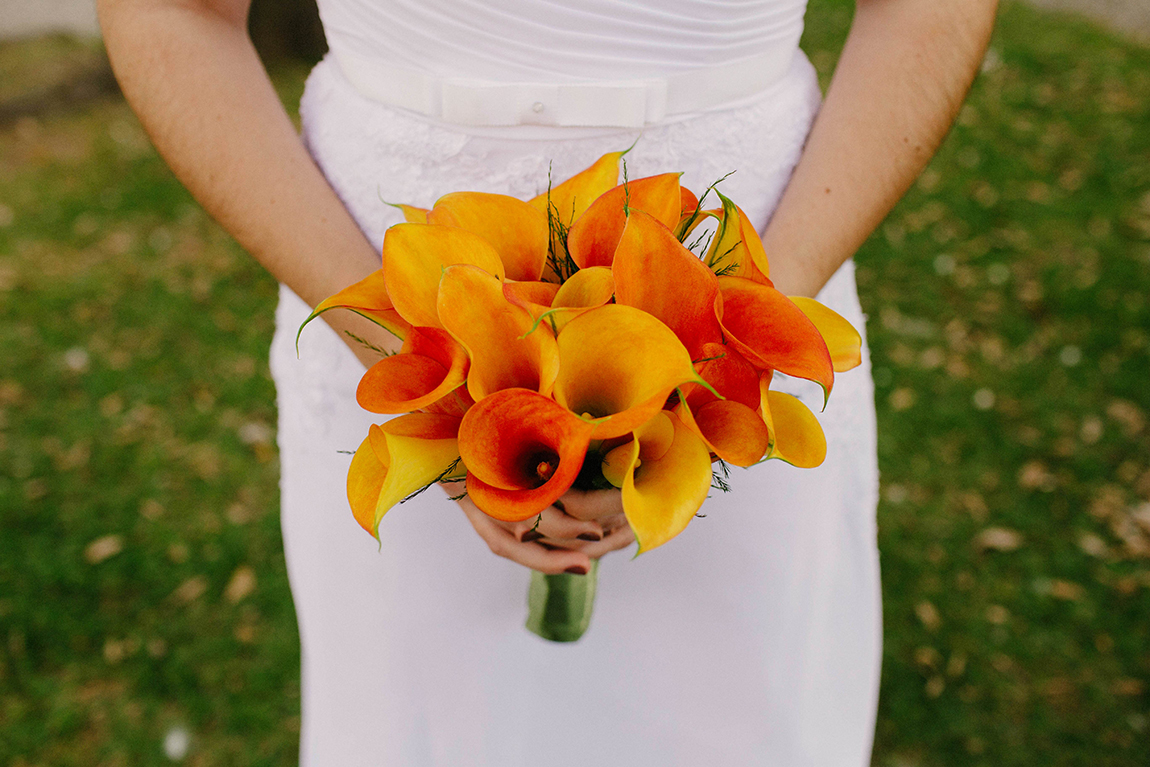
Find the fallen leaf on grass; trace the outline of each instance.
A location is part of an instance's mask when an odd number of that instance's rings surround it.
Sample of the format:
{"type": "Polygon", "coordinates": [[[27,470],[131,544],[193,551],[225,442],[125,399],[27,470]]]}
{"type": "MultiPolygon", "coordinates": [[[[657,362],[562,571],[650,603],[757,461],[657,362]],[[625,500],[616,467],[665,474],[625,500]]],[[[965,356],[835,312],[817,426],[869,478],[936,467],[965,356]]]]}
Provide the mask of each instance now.
{"type": "Polygon", "coordinates": [[[254,570],[249,566],[244,565],[238,568],[233,574],[224,591],[224,596],[230,603],[235,604],[242,600],[255,591],[257,581],[254,570]]]}
{"type": "Polygon", "coordinates": [[[121,536],[113,534],[103,536],[94,540],[85,548],[84,553],[85,560],[90,564],[95,565],[123,551],[123,540],[121,536]]]}
{"type": "Polygon", "coordinates": [[[998,527],[989,527],[980,532],[974,539],[975,546],[981,550],[990,550],[1004,552],[1010,552],[1016,550],[1022,545],[1023,539],[1020,533],[1014,530],[998,527]]]}
{"type": "Polygon", "coordinates": [[[183,583],[171,594],[171,598],[175,601],[182,604],[188,604],[194,601],[204,594],[208,588],[208,583],[206,577],[199,575],[188,579],[183,583]]]}
{"type": "Polygon", "coordinates": [[[921,601],[915,608],[915,613],[924,626],[929,631],[934,632],[941,626],[942,620],[937,608],[930,601],[921,601]]]}

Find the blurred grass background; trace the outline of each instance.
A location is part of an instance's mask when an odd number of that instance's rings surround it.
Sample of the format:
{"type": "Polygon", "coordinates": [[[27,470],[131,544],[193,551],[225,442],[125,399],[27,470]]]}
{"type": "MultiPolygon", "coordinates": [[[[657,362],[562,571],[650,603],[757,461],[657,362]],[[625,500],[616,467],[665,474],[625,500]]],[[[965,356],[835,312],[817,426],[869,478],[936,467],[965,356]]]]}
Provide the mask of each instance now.
{"type": "MultiPolygon", "coordinates": [[[[936,160],[856,259],[877,381],[883,497],[879,514],[885,605],[885,655],[874,764],[884,767],[951,765],[1150,765],[1150,208],[1150,50],[1072,18],[1008,3],[971,98],[936,160]]],[[[265,361],[276,291],[273,281],[204,215],[158,159],[128,108],[112,96],[0,123],[0,765],[147,765],[171,763],[164,749],[192,765],[292,765],[299,722],[298,645],[278,526],[274,391],[265,361]]],[[[0,95],[42,87],[45,78],[93,55],[91,46],[61,37],[0,44],[0,95]]],[[[851,16],[847,0],[812,0],[804,46],[826,80],[851,16]]],[[[286,62],[273,72],[286,104],[296,105],[307,67],[286,62]]]]}

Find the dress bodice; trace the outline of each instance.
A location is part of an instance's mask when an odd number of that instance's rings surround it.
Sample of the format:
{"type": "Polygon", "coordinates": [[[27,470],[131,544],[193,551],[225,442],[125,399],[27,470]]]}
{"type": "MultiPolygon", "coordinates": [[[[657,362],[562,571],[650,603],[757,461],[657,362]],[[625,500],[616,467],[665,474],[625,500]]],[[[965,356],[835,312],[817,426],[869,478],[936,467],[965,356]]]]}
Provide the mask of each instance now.
{"type": "Polygon", "coordinates": [[[422,71],[440,77],[464,76],[491,81],[540,80],[567,82],[655,77],[738,62],[779,47],[795,49],[802,31],[806,0],[317,0],[329,45],[338,60],[373,60],[385,66],[422,71]]]}

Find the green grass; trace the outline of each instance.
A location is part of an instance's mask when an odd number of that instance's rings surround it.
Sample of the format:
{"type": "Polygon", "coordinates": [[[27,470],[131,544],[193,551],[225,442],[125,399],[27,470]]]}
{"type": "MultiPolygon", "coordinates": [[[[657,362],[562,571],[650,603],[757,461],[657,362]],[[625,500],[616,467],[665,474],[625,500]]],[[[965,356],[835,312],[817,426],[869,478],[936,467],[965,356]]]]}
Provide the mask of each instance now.
{"type": "MultiPolygon", "coordinates": [[[[883,500],[880,510],[886,641],[875,765],[1144,765],[1150,752],[1150,272],[1150,52],[1074,19],[1007,5],[983,75],[936,161],[857,258],[878,389],[883,500]]],[[[298,642],[280,545],[274,453],[274,394],[266,364],[276,286],[201,212],[160,163],[124,104],[109,100],[68,115],[25,120],[0,129],[0,739],[0,765],[160,765],[164,734],[177,725],[192,733],[187,764],[292,765],[298,734],[298,642]]],[[[805,46],[825,77],[849,21],[849,3],[813,0],[805,46]]],[[[289,104],[298,99],[300,71],[278,77],[289,104]]],[[[48,60],[61,43],[50,40],[36,55],[48,60]]],[[[0,46],[0,64],[17,60],[0,46]]]]}

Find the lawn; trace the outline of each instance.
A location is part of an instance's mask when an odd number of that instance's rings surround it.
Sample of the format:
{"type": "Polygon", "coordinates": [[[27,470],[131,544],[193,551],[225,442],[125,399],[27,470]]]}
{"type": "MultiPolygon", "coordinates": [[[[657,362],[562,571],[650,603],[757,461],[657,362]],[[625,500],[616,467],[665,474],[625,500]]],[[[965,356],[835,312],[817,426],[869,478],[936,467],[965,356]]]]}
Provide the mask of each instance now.
{"type": "MultiPolygon", "coordinates": [[[[883,498],[879,513],[887,638],[874,763],[880,766],[1145,765],[1150,751],[1150,111],[1150,51],[1075,19],[1008,4],[972,96],[936,160],[857,257],[878,393],[883,498]]],[[[266,365],[276,286],[197,206],[166,170],[123,102],[109,97],[73,109],[0,124],[0,547],[0,766],[170,764],[165,747],[191,765],[290,765],[295,758],[299,724],[298,642],[278,531],[274,391],[266,365]]],[[[50,40],[0,48],[0,97],[22,76],[39,88],[51,67],[62,71],[91,50],[50,40]]],[[[849,21],[849,2],[812,0],[805,47],[825,77],[849,21]]],[[[287,67],[275,73],[286,103],[297,102],[304,69],[287,67]]]]}

